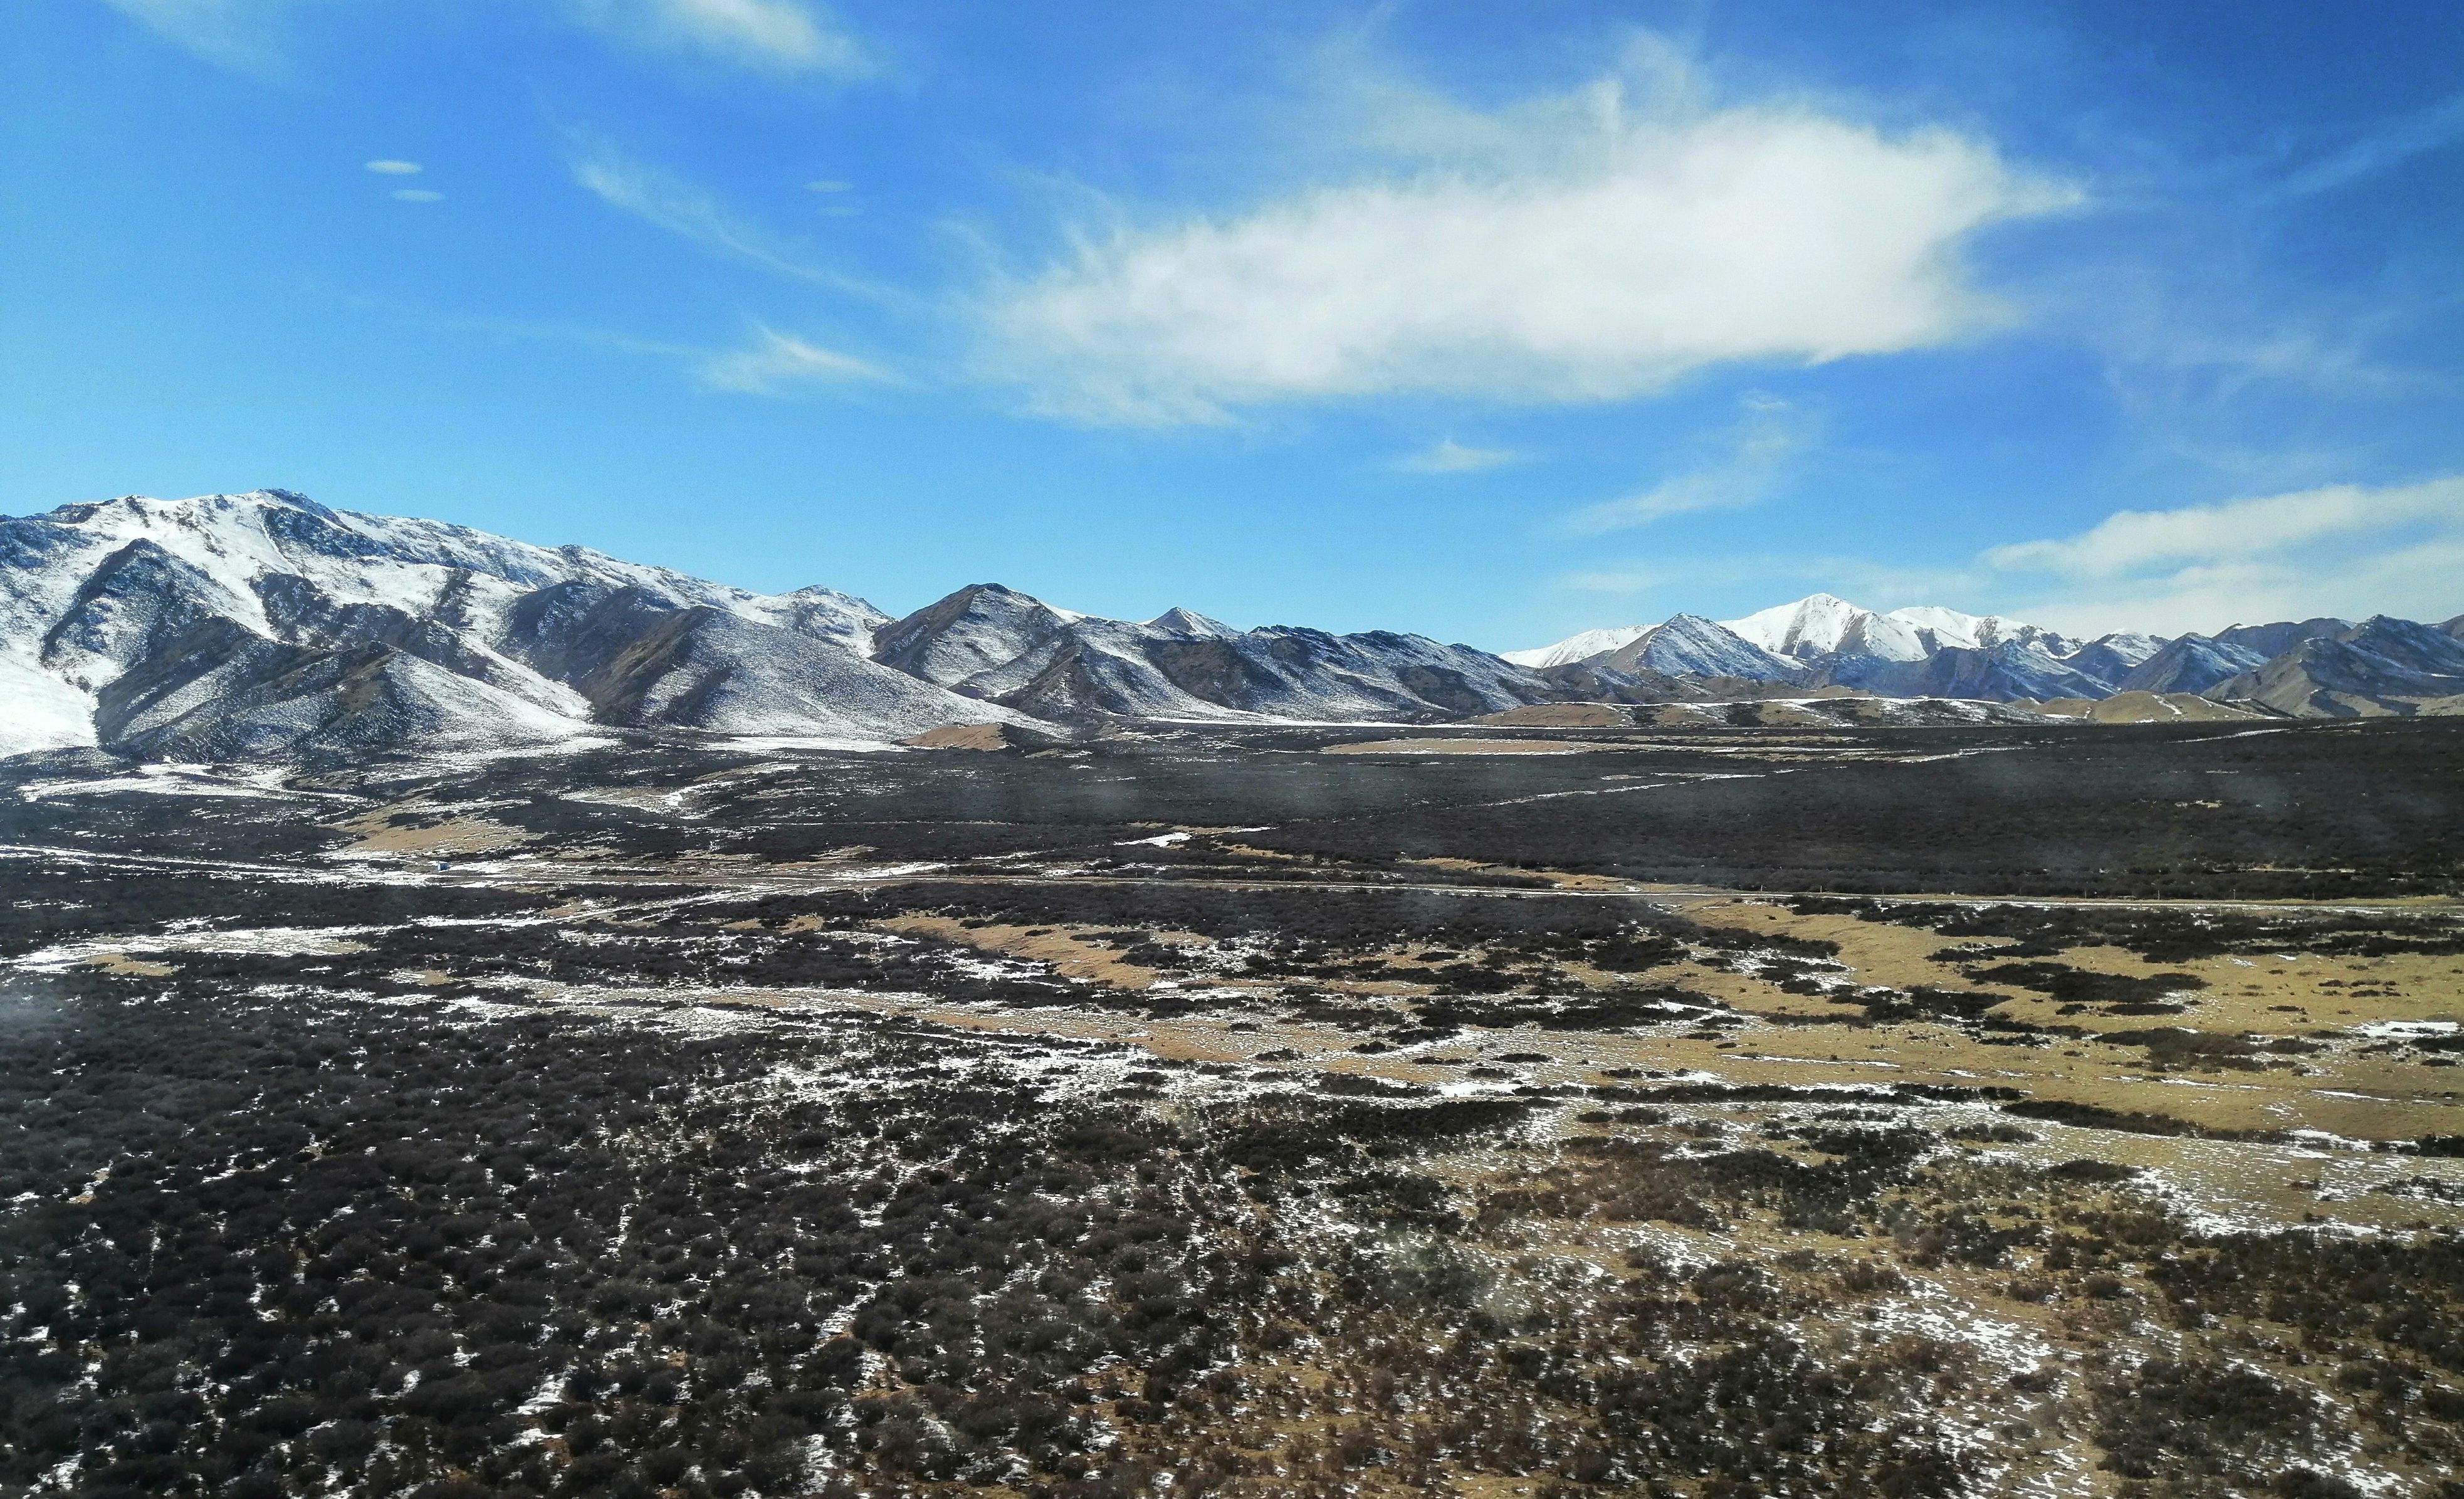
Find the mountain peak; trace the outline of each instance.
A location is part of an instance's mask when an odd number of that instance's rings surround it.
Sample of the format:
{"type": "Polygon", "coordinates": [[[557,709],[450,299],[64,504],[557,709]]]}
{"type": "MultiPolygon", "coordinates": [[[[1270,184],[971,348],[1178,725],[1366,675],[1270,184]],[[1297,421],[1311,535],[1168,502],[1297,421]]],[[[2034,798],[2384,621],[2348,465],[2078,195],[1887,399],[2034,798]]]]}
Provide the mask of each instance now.
{"type": "Polygon", "coordinates": [[[1653,627],[1633,626],[1606,628],[1585,630],[1547,647],[1501,652],[1501,658],[1512,664],[1537,670],[1568,665],[1604,655],[1621,649],[1648,631],[1653,627]]]}
{"type": "Polygon", "coordinates": [[[1228,638],[1240,632],[1206,615],[1179,606],[1175,606],[1146,623],[1148,628],[1182,635],[1204,638],[1228,638]]]}
{"type": "Polygon", "coordinates": [[[1894,661],[1920,660],[1930,653],[1916,627],[1823,592],[1722,624],[1737,636],[1772,654],[1803,659],[1823,655],[1842,654],[1894,661]]]}
{"type": "Polygon", "coordinates": [[[249,492],[233,497],[262,501],[266,503],[301,511],[326,518],[332,518],[335,514],[330,508],[300,493],[278,488],[267,488],[249,492]]]}
{"type": "Polygon", "coordinates": [[[1753,680],[1793,682],[1804,679],[1802,667],[1749,641],[1721,623],[1697,615],[1681,613],[1644,631],[1600,660],[1600,664],[1617,672],[1649,671],[1674,675],[1723,676],[1753,680]]]}

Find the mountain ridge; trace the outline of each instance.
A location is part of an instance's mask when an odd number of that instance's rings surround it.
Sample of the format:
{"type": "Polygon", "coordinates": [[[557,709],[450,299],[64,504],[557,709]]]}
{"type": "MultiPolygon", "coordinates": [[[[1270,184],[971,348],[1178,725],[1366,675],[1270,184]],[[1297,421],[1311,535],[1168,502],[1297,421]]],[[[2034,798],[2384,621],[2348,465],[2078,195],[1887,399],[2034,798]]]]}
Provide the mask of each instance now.
{"type": "Polygon", "coordinates": [[[783,738],[859,747],[898,744],[957,726],[1064,738],[1119,720],[1243,723],[1432,723],[1551,705],[1755,702],[1837,693],[2025,703],[2198,693],[2242,711],[2306,716],[2451,712],[2464,695],[2464,615],[2437,627],[2392,619],[2281,621],[2170,639],[2123,630],[2081,642],[2024,622],[1925,606],[1878,613],[1823,593],[1726,623],[1683,613],[1658,625],[1596,631],[1510,657],[1394,630],[1338,634],[1295,625],[1239,629],[1182,606],[1139,623],[1077,613],[996,583],[970,584],[901,618],[819,584],[769,596],[575,546],[543,547],[445,522],[340,511],[287,490],[165,500],[127,496],[0,521],[0,755],[92,745],[156,759],[520,749],[634,734],[783,738]]]}
{"type": "MultiPolygon", "coordinates": [[[[1663,626],[1594,628],[1551,646],[1509,653],[1515,660],[1547,661],[1551,675],[1615,666],[1640,642],[1683,621],[1700,650],[1705,629],[1724,632],[1731,651],[1760,650],[1779,659],[1789,670],[1730,674],[1812,687],[1842,687],[1890,697],[1950,697],[2017,702],[2093,701],[2126,694],[2200,694],[2263,711],[2309,716],[2447,710],[2436,689],[2447,675],[2435,641],[2458,639],[2464,616],[2435,627],[2401,621],[2412,631],[2399,660],[2366,643],[2346,650],[2326,649],[2363,628],[2334,617],[2228,627],[2212,635],[2188,634],[2171,639],[2138,631],[2117,631],[2084,641],[2008,617],[1970,615],[1928,605],[1877,612],[1830,594],[1819,593],[1719,624],[1681,614],[1663,626]]],[[[2372,637],[2384,647],[2393,625],[2381,625],[2372,637]]]]}
{"type": "Polygon", "coordinates": [[[368,752],[404,746],[477,753],[632,733],[709,734],[885,746],[958,723],[1078,730],[1113,716],[1216,721],[1437,721],[1565,696],[1545,678],[1477,650],[1383,630],[1344,636],[1292,626],[1243,631],[1184,607],[1141,624],[1084,616],[995,584],[971,584],[897,621],[863,600],[817,584],[768,596],[574,546],[546,548],[444,522],[339,511],[291,491],[269,490],[166,500],[130,495],[0,522],[0,754],[96,745],[158,758],[368,752]]]}

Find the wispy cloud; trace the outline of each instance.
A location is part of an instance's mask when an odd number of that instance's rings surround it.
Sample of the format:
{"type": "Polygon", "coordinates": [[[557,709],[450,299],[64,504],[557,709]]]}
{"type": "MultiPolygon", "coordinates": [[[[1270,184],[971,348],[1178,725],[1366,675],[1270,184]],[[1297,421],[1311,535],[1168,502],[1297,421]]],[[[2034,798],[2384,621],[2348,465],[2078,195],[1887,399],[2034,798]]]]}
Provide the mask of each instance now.
{"type": "Polygon", "coordinates": [[[580,22],[629,45],[704,56],[753,69],[784,74],[805,74],[850,81],[873,76],[882,69],[879,55],[824,6],[803,0],[562,0],[562,8],[580,22]]]}
{"type": "Polygon", "coordinates": [[[2344,149],[2299,170],[2286,179],[2279,189],[2284,196],[2303,196],[2330,190],[2379,172],[2424,152],[2464,142],[2464,94],[2458,94],[2430,108],[2369,134],[2344,149]]]}
{"type": "Polygon", "coordinates": [[[370,160],[364,164],[364,170],[381,175],[407,176],[420,174],[424,169],[421,164],[405,160],[393,159],[370,160]]]}
{"type": "Polygon", "coordinates": [[[2374,487],[2346,484],[2171,510],[2117,512],[2084,533],[1991,548],[1979,561],[2006,595],[2036,577],[2039,604],[2014,606],[2012,611],[2057,628],[2088,629],[2127,627],[2166,631],[2212,630],[2230,623],[2320,614],[2360,615],[2386,611],[2439,621],[2464,609],[2464,475],[2448,475],[2409,484],[2374,487]]]}
{"type": "MultiPolygon", "coordinates": [[[[884,66],[878,54],[825,7],[808,0],[531,0],[551,12],[633,48],[721,62],[756,72],[855,81],[878,75],[884,66]]],[[[215,64],[258,77],[282,73],[284,23],[289,12],[318,0],[102,0],[162,36],[215,64]]]]}
{"type": "Polygon", "coordinates": [[[1567,534],[1588,537],[1642,526],[1669,517],[1699,512],[1745,508],[1764,501],[1786,476],[1794,458],[1812,442],[1814,427],[1799,410],[1788,404],[1765,395],[1748,399],[1744,416],[1725,438],[1728,450],[1717,463],[1669,477],[1637,494],[1585,507],[1565,518],[1562,528],[1567,534]]]}
{"type": "Polygon", "coordinates": [[[1666,569],[1628,568],[1574,572],[1563,576],[1557,581],[1560,586],[1573,591],[1619,596],[1631,596],[1654,591],[1676,580],[1676,575],[1666,569]]]}
{"type": "Polygon", "coordinates": [[[551,343],[660,361],[678,369],[702,388],[735,394],[776,396],[862,384],[895,385],[899,376],[880,365],[759,323],[753,325],[749,342],[736,348],[712,348],[648,339],[589,324],[545,320],[439,314],[379,300],[363,304],[409,322],[501,342],[551,343]]]}
{"type": "Polygon", "coordinates": [[[607,204],[719,254],[759,265],[779,274],[869,298],[881,295],[877,287],[809,261],[800,247],[734,210],[709,190],[678,174],[628,158],[598,140],[577,137],[579,152],[571,166],[574,181],[607,204]]]}
{"type": "Polygon", "coordinates": [[[1242,405],[1418,391],[1520,401],[1586,402],[1644,395],[1704,366],[1743,360],[1806,364],[1937,345],[1996,326],[2009,311],[1971,285],[1959,251],[1982,226],[2071,206],[2077,190],[2007,165],[1988,143],[1943,128],[1890,134],[1793,102],[1707,108],[1660,69],[1487,114],[1456,107],[1422,112],[1438,122],[1392,144],[1420,152],[1381,175],[1305,186],[1243,214],[1081,232],[1066,257],[996,292],[985,314],[986,367],[1024,386],[1041,410],[1099,422],[1223,421],[1242,405]]]}
{"type": "Polygon", "coordinates": [[[867,361],[816,345],[767,327],[758,327],[751,346],[708,357],[700,362],[696,373],[701,383],[711,388],[752,394],[776,395],[797,386],[853,382],[883,383],[892,378],[888,371],[867,361]]]}
{"type": "Polygon", "coordinates": [[[1520,455],[1512,450],[1465,446],[1448,435],[1427,449],[1397,460],[1395,467],[1405,472],[1437,474],[1447,474],[1476,472],[1507,465],[1517,461],[1520,455]]]}
{"type": "Polygon", "coordinates": [[[2451,476],[2406,486],[2372,488],[2344,484],[2290,494],[2165,511],[2122,511],[2076,537],[2011,544],[1986,552],[1984,561],[1996,568],[2051,572],[2077,577],[2115,577],[2177,563],[2205,563],[2280,553],[2330,538],[2382,531],[2423,519],[2464,525],[2464,476],[2451,476]]]}
{"type": "Polygon", "coordinates": [[[106,4],[176,45],[211,63],[251,76],[273,77],[285,71],[279,41],[281,18],[298,0],[102,0],[106,4]]]}

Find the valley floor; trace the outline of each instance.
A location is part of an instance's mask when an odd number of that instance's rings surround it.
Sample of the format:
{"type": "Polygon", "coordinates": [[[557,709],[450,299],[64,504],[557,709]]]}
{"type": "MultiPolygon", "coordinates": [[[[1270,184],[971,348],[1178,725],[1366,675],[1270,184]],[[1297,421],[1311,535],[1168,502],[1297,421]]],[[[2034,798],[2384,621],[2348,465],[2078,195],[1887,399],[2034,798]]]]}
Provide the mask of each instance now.
{"type": "Polygon", "coordinates": [[[2422,723],[2317,727],[1570,733],[1582,754],[1496,753],[1443,734],[1158,731],[1065,752],[871,755],[718,744],[309,772],[12,761],[0,787],[0,1494],[2464,1494],[2464,738],[2422,723]]]}

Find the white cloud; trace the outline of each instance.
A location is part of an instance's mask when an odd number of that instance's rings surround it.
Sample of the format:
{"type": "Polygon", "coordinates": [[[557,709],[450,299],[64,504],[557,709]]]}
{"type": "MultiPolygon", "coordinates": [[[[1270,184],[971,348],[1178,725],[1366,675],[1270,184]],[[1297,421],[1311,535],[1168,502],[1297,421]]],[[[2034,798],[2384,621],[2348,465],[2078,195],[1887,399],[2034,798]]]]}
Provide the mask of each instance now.
{"type": "Polygon", "coordinates": [[[879,366],[854,357],[820,347],[766,327],[759,327],[753,346],[708,357],[699,364],[696,373],[702,384],[713,388],[751,394],[779,394],[788,387],[804,385],[888,381],[891,377],[879,366]]]}
{"type": "Polygon", "coordinates": [[[544,343],[654,360],[675,366],[703,388],[755,396],[783,396],[795,387],[854,383],[897,384],[895,373],[856,357],[815,345],[807,341],[755,323],[748,343],[733,349],[716,349],[642,338],[617,330],[583,323],[429,313],[419,309],[377,305],[408,320],[502,343],[544,343]]]}
{"type": "Polygon", "coordinates": [[[600,143],[584,141],[583,153],[571,167],[576,182],[609,205],[709,249],[801,279],[846,285],[842,277],[801,260],[795,249],[761,227],[738,215],[703,187],[673,173],[625,157],[600,143]]]}
{"type": "Polygon", "coordinates": [[[2040,577],[2053,584],[2035,603],[2014,603],[2009,612],[2060,628],[2090,631],[2118,628],[2211,632],[2229,624],[2328,614],[2355,618],[2382,612],[2439,622],[2464,609],[2464,474],[2403,485],[2368,487],[2348,484],[2166,511],[2120,511],[2081,534],[1992,548],[1979,560],[2011,592],[2014,575],[2040,577]]]}
{"type": "Polygon", "coordinates": [[[281,72],[281,57],[275,35],[277,13],[288,10],[293,0],[103,0],[107,4],[173,43],[209,61],[248,75],[266,76],[281,72]]]}
{"type": "Polygon", "coordinates": [[[413,203],[430,203],[442,201],[446,195],[441,192],[429,189],[412,188],[394,189],[390,196],[396,200],[413,203]]]}
{"type": "Polygon", "coordinates": [[[2348,484],[2162,512],[2119,511],[2078,537],[2006,545],[1987,552],[1985,562],[1997,568],[2096,577],[2127,575],[2157,566],[2189,562],[2208,563],[2269,556],[2334,537],[2383,530],[2423,519],[2464,524],[2464,476],[2452,476],[2410,485],[2376,489],[2348,484]]]}
{"type": "Polygon", "coordinates": [[[1959,251],[1980,227],[2075,204],[2078,192],[2006,165],[1990,144],[1942,128],[1892,134],[1793,103],[1704,109],[1682,88],[1642,89],[1612,77],[1582,91],[1491,113],[1427,104],[1377,143],[1414,156],[1386,174],[1305,187],[1242,214],[1078,232],[1068,253],[1035,275],[997,288],[985,310],[986,368],[1026,386],[1039,408],[1092,421],[1224,421],[1233,408],[1265,402],[1416,391],[1529,401],[1595,401],[1647,394],[1698,368],[1729,361],[1813,363],[1942,344],[1993,327],[2007,313],[1969,283],[1959,251]]]}
{"type": "Polygon", "coordinates": [[[825,7],[801,0],[565,0],[565,9],[583,24],[634,45],[694,53],[763,71],[817,75],[846,80],[864,78],[881,71],[877,55],[825,7]]]}
{"type": "Polygon", "coordinates": [[[422,164],[397,159],[380,159],[366,162],[363,166],[367,171],[383,175],[417,175],[424,170],[422,164]]]}
{"type": "Polygon", "coordinates": [[[1574,536],[1591,536],[1638,527],[1676,515],[1748,507],[1766,499],[1787,474],[1792,461],[1811,441],[1811,426],[1789,404],[1767,397],[1752,397],[1746,402],[1746,414],[1729,434],[1730,451],[1716,464],[1670,477],[1642,492],[1583,508],[1565,518],[1564,529],[1574,536]]]}
{"type": "Polygon", "coordinates": [[[1481,448],[1462,445],[1448,435],[1426,450],[1398,460],[1395,466],[1406,472],[1424,474],[1457,474],[1482,471],[1516,462],[1520,455],[1511,450],[1481,448]]]}
{"type": "Polygon", "coordinates": [[[2464,94],[2454,95],[2438,104],[2366,136],[2340,152],[2294,173],[2279,188],[2285,196],[2302,196],[2328,190],[2376,173],[2424,152],[2447,146],[2464,139],[2464,94]]]}

